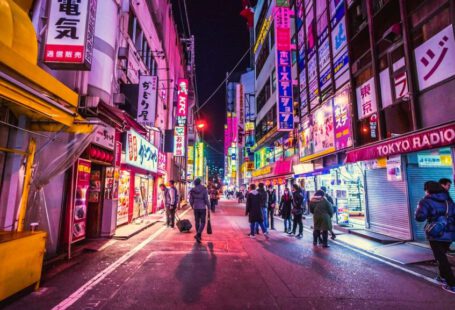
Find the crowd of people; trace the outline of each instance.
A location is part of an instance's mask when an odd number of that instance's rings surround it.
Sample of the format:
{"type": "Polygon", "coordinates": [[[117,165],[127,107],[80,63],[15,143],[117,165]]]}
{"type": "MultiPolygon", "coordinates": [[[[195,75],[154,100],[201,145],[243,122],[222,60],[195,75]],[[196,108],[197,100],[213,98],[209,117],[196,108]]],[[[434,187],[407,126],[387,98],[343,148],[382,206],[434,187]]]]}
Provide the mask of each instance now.
{"type": "MultiPolygon", "coordinates": [[[[299,239],[303,238],[303,220],[306,213],[306,205],[313,216],[313,246],[321,244],[323,248],[328,248],[329,232],[332,239],[337,238],[332,228],[332,218],[336,213],[336,208],[333,200],[327,192],[327,188],[321,187],[308,202],[303,191],[297,184],[292,185],[291,189],[285,188],[282,196],[278,199],[276,192],[272,185],[266,186],[262,183],[250,185],[248,191],[242,193],[246,199],[246,207],[245,212],[250,224],[249,236],[254,239],[261,229],[265,238],[269,239],[269,230],[275,230],[274,219],[277,210],[284,223],[284,233],[299,239]]],[[[444,289],[451,293],[455,293],[455,278],[450,265],[447,256],[451,244],[455,239],[455,204],[449,193],[452,182],[448,179],[442,179],[438,181],[427,181],[424,186],[425,195],[418,205],[415,215],[416,220],[422,222],[426,221],[425,231],[435,258],[438,263],[439,273],[435,280],[441,283],[444,289]]],[[[207,210],[214,212],[219,199],[220,189],[215,184],[209,184],[208,189],[202,185],[200,179],[196,179],[189,195],[190,204],[194,211],[197,232],[195,236],[196,241],[201,243],[202,235],[206,221],[206,214],[207,210]]],[[[171,180],[170,188],[160,184],[166,207],[167,225],[173,228],[176,205],[178,194],[171,180]]],[[[226,198],[233,198],[229,191],[226,198]]]]}
{"type": "MultiPolygon", "coordinates": [[[[262,182],[257,185],[251,184],[248,192],[246,196],[246,215],[248,216],[250,224],[250,230],[249,237],[254,238],[259,232],[260,227],[264,235],[268,238],[269,228],[275,231],[274,218],[278,206],[278,215],[284,220],[284,233],[290,236],[294,236],[300,240],[303,236],[303,221],[307,203],[303,190],[296,184],[293,185],[291,190],[286,187],[278,203],[276,192],[272,185],[265,186],[262,182]]],[[[328,233],[331,232],[333,239],[337,238],[332,229],[332,218],[334,214],[334,208],[333,200],[326,192],[326,188],[321,188],[308,203],[309,207],[309,211],[313,214],[314,227],[313,236],[313,243],[315,246],[320,244],[325,248],[329,247],[328,242],[328,233]]]]}

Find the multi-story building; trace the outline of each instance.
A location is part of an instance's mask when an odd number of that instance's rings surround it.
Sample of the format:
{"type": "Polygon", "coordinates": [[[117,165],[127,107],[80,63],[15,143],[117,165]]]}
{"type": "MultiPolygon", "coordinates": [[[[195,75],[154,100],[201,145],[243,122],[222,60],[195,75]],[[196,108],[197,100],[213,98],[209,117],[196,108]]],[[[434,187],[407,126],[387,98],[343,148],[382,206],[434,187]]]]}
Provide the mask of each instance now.
{"type": "Polygon", "coordinates": [[[310,193],[324,185],[336,200],[340,221],[358,225],[370,231],[402,240],[424,240],[423,224],[415,222],[413,215],[419,199],[424,195],[423,183],[428,180],[437,180],[443,177],[453,178],[454,172],[455,116],[453,94],[455,53],[453,1],[407,1],[401,0],[379,1],[364,0],[352,1],[300,1],[296,0],[295,23],[297,35],[300,107],[299,144],[300,164],[294,166],[294,176],[310,193]]]}
{"type": "MultiPolygon", "coordinates": [[[[176,180],[183,198],[186,161],[186,152],[172,153],[170,148],[165,149],[165,131],[174,132],[175,125],[186,126],[188,114],[187,107],[193,104],[192,85],[189,81],[187,59],[189,48],[185,50],[174,22],[170,0],[149,0],[21,1],[3,0],[0,7],[9,18],[1,21],[3,29],[8,29],[6,36],[2,35],[0,52],[1,76],[1,147],[8,153],[2,153],[0,161],[0,229],[13,230],[36,221],[39,228],[47,232],[47,255],[51,256],[68,245],[88,237],[112,236],[117,226],[125,224],[157,211],[158,185],[172,179],[176,180]]],[[[185,151],[187,130],[183,130],[183,142],[177,146],[185,151]]]]}
{"type": "Polygon", "coordinates": [[[251,149],[254,153],[254,164],[253,181],[276,185],[279,195],[283,190],[285,185],[290,183],[292,179],[292,163],[297,160],[296,151],[296,126],[299,120],[296,116],[298,98],[297,69],[295,36],[294,8],[295,4],[288,1],[258,1],[255,9],[254,22],[254,32],[255,42],[253,46],[253,51],[255,55],[255,87],[257,112],[255,122],[255,144],[251,149]]]}

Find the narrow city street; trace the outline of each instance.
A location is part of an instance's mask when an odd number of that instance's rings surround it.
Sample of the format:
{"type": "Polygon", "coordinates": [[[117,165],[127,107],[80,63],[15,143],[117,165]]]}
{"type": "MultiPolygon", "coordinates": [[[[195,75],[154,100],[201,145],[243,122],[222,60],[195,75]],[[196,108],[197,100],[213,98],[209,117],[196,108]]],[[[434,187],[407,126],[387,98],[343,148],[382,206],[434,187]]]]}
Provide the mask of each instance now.
{"type": "MultiPolygon", "coordinates": [[[[177,229],[166,228],[161,222],[126,241],[110,241],[103,251],[82,254],[69,266],[43,282],[40,290],[19,298],[5,305],[6,309],[230,309],[441,309],[453,309],[454,297],[435,285],[376,260],[334,243],[327,249],[312,246],[310,231],[305,230],[303,240],[284,235],[282,221],[277,220],[276,231],[272,231],[268,240],[261,234],[255,240],[248,237],[248,223],[244,213],[244,205],[231,201],[222,201],[212,218],[213,235],[203,235],[202,245],[193,240],[193,233],[179,233],[177,229]]],[[[191,210],[181,212],[194,223],[191,210]]]]}

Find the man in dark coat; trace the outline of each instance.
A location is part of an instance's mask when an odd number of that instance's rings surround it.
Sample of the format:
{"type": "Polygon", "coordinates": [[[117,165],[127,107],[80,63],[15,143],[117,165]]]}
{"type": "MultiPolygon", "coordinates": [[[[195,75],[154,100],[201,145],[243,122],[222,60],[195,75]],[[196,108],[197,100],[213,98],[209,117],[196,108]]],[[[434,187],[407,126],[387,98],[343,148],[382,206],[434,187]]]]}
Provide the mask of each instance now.
{"type": "Polygon", "coordinates": [[[268,221],[270,224],[270,229],[275,230],[274,225],[274,218],[275,208],[277,200],[275,189],[274,190],[273,185],[270,184],[268,187],[267,194],[267,203],[268,209],[267,213],[268,217],[268,221]]]}
{"type": "Polygon", "coordinates": [[[189,193],[190,198],[189,201],[191,206],[194,210],[195,222],[197,233],[194,237],[199,244],[202,238],[202,233],[204,229],[206,220],[207,211],[210,207],[207,188],[201,184],[201,180],[198,178],[193,181],[195,186],[189,193]]]}
{"type": "MultiPolygon", "coordinates": [[[[321,186],[321,191],[323,191],[328,202],[332,205],[333,213],[334,214],[336,215],[337,213],[337,208],[332,197],[328,194],[327,188],[325,186],[321,186]]],[[[336,234],[334,232],[332,227],[329,231],[331,235],[331,239],[333,240],[336,238],[336,234]]]]}
{"type": "Polygon", "coordinates": [[[304,202],[304,197],[302,192],[300,188],[297,184],[294,184],[292,190],[292,194],[293,208],[291,212],[292,212],[293,216],[293,228],[291,233],[288,234],[293,235],[297,234],[296,233],[297,226],[299,226],[299,233],[296,237],[300,239],[303,237],[303,224],[304,202]]]}
{"type": "Polygon", "coordinates": [[[246,207],[246,214],[249,218],[250,226],[250,232],[249,236],[252,238],[255,238],[255,233],[258,225],[260,226],[264,234],[268,239],[268,232],[263,222],[263,216],[262,207],[261,203],[263,203],[263,199],[261,198],[260,193],[256,189],[256,185],[251,183],[250,187],[250,191],[247,196],[246,207]]]}
{"type": "Polygon", "coordinates": [[[447,224],[439,237],[433,237],[427,233],[427,239],[428,239],[435,258],[438,262],[439,274],[435,279],[443,285],[443,289],[451,293],[455,294],[455,278],[451,268],[450,262],[448,261],[447,254],[451,244],[455,239],[455,204],[450,198],[446,189],[441,186],[438,182],[428,181],[424,185],[426,196],[420,200],[415,215],[415,219],[420,222],[427,221],[427,225],[437,222],[443,217],[447,217],[447,224]]]}
{"type": "Polygon", "coordinates": [[[292,200],[292,196],[288,188],[285,188],[284,193],[281,198],[280,203],[279,212],[284,221],[284,232],[286,233],[290,233],[292,228],[291,225],[291,218],[292,200]]]}
{"type": "Polygon", "coordinates": [[[258,192],[260,200],[260,204],[263,216],[263,221],[264,227],[268,228],[268,208],[267,197],[267,193],[265,189],[264,183],[259,183],[258,186],[257,192],[258,192]]]}
{"type": "Polygon", "coordinates": [[[322,190],[318,190],[315,194],[310,201],[310,212],[313,213],[313,223],[314,228],[313,235],[313,244],[316,245],[322,231],[322,241],[323,247],[328,248],[328,231],[332,230],[332,225],[331,218],[333,214],[333,210],[332,206],[329,201],[325,198],[325,194],[322,190]]]}

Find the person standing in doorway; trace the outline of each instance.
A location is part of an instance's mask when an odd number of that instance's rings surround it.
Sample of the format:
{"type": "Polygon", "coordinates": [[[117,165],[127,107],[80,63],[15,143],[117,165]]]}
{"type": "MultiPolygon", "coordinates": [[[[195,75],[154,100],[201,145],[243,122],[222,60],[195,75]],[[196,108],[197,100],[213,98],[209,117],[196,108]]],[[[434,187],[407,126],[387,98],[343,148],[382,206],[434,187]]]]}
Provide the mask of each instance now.
{"type": "Polygon", "coordinates": [[[291,225],[291,217],[292,201],[292,197],[288,188],[285,188],[284,193],[281,198],[280,203],[279,212],[284,221],[284,232],[286,233],[290,233],[292,228],[291,225]]]}
{"type": "Polygon", "coordinates": [[[448,292],[455,294],[455,278],[449,262],[447,256],[451,244],[455,239],[455,204],[450,198],[446,189],[440,183],[432,181],[429,181],[424,184],[424,189],[426,193],[425,197],[419,201],[415,214],[415,219],[420,222],[427,221],[426,228],[426,235],[435,258],[438,263],[439,273],[435,280],[442,284],[442,288],[448,292]],[[441,223],[446,219],[446,224],[436,238],[428,228],[435,223],[441,223]]]}
{"type": "Polygon", "coordinates": [[[197,233],[194,237],[199,244],[202,239],[202,232],[204,231],[207,213],[207,209],[210,208],[210,204],[206,187],[201,184],[201,180],[198,178],[194,180],[194,188],[192,188],[189,194],[190,205],[194,209],[195,225],[197,233]]]}
{"type": "Polygon", "coordinates": [[[271,230],[275,230],[274,225],[274,216],[277,199],[275,190],[271,184],[268,186],[267,195],[267,204],[268,208],[267,212],[268,216],[268,223],[270,223],[270,228],[271,230]]]}
{"type": "Polygon", "coordinates": [[[247,196],[246,203],[246,210],[245,215],[247,215],[249,219],[250,227],[250,231],[249,235],[251,238],[255,238],[256,231],[258,226],[260,226],[264,234],[268,239],[268,233],[267,229],[264,225],[263,215],[262,208],[262,199],[260,195],[259,191],[256,190],[256,185],[251,183],[250,187],[250,191],[247,196]]]}
{"type": "Polygon", "coordinates": [[[293,184],[292,193],[293,209],[292,207],[293,223],[293,227],[292,232],[289,233],[289,235],[295,235],[296,233],[297,226],[299,226],[299,233],[296,237],[300,239],[303,237],[303,219],[304,207],[303,209],[304,198],[303,194],[300,188],[297,184],[293,184]]]}
{"type": "Polygon", "coordinates": [[[265,189],[264,183],[260,183],[259,182],[257,191],[259,195],[261,208],[263,216],[263,223],[265,228],[267,228],[269,227],[268,222],[268,210],[267,193],[265,189]]]}
{"type": "Polygon", "coordinates": [[[310,201],[310,211],[313,215],[313,228],[314,226],[313,235],[313,245],[317,245],[317,241],[318,241],[322,231],[322,244],[324,248],[328,248],[328,231],[332,230],[332,225],[331,218],[333,215],[333,209],[331,203],[325,198],[325,194],[322,190],[318,190],[315,194],[310,201]]]}

